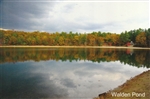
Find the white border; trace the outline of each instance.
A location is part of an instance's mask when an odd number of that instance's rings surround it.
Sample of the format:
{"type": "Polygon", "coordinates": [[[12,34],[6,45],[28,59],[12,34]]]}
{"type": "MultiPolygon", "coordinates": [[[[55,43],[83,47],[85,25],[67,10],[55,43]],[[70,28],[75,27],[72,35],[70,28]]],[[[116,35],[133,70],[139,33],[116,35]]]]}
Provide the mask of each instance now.
{"type": "Polygon", "coordinates": [[[149,1],[149,29],[150,27],[150,0],[149,1]]]}

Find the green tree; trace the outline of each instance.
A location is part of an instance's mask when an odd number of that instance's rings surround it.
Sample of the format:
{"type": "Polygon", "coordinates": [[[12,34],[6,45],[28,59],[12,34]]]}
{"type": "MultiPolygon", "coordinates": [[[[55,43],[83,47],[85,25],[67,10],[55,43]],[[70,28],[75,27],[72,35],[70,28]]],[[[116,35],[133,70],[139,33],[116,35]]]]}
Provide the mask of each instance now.
{"type": "Polygon", "coordinates": [[[87,39],[87,35],[85,34],[80,34],[79,38],[80,36],[79,40],[80,38],[79,42],[80,40],[80,45],[86,45],[87,39]]]}
{"type": "Polygon", "coordinates": [[[127,34],[127,30],[125,33],[121,33],[120,38],[121,44],[123,44],[123,45],[130,41],[130,36],[128,32],[127,34]]]}

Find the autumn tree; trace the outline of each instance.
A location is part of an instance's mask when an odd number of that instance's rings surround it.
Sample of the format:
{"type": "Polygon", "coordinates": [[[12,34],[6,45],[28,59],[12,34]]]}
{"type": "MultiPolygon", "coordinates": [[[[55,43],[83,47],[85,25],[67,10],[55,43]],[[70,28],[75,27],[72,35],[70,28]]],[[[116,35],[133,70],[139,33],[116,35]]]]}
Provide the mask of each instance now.
{"type": "Polygon", "coordinates": [[[146,39],[146,33],[145,32],[141,32],[141,33],[137,35],[136,40],[136,46],[146,47],[147,46],[146,39]]]}
{"type": "Polygon", "coordinates": [[[88,34],[87,37],[87,44],[91,46],[95,46],[96,42],[96,36],[91,34],[88,34]]]}
{"type": "Polygon", "coordinates": [[[4,44],[3,43],[4,34],[3,31],[0,30],[0,45],[4,44]]]}
{"type": "Polygon", "coordinates": [[[112,45],[116,46],[117,44],[118,46],[120,41],[119,37],[121,37],[117,34],[111,34],[111,37],[112,45]]]}
{"type": "Polygon", "coordinates": [[[99,46],[103,45],[104,41],[104,38],[100,36],[98,37],[97,38],[98,44],[99,46]]]}

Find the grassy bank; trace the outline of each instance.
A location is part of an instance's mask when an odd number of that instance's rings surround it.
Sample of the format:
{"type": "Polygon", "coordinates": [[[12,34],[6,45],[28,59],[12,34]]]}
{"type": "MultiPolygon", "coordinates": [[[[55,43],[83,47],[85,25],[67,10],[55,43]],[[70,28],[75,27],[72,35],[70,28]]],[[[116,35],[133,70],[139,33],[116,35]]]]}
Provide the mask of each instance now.
{"type": "Polygon", "coordinates": [[[8,46],[0,46],[0,48],[13,48],[11,47],[16,48],[29,48],[27,47],[32,48],[43,48],[41,47],[46,48],[118,48],[131,49],[149,49],[150,51],[150,48],[140,47],[133,47],[119,46],[48,46],[38,45],[32,46],[26,45],[28,46],[20,45],[12,45],[8,46]]]}
{"type": "Polygon", "coordinates": [[[99,96],[93,99],[150,99],[150,70],[147,71],[142,73],[129,80],[125,81],[127,82],[117,88],[108,92],[104,93],[99,96]],[[123,96],[117,96],[117,97],[112,95],[112,93],[115,93],[113,92],[118,93],[124,93],[128,94],[128,95],[121,97],[123,96]],[[138,95],[140,96],[133,95],[133,93],[136,93],[138,95]]]}

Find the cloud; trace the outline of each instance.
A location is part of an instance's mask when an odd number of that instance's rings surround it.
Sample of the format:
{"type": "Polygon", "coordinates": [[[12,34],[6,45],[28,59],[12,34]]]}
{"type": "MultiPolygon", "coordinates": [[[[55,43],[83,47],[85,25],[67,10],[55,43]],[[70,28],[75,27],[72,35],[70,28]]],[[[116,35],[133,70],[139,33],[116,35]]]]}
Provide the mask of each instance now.
{"type": "Polygon", "coordinates": [[[123,31],[128,30],[140,28],[148,28],[149,26],[149,3],[147,2],[119,2],[101,1],[103,2],[95,1],[92,2],[88,1],[80,1],[80,2],[75,0],[73,1],[69,0],[61,1],[57,0],[49,1],[47,0],[43,1],[39,0],[35,0],[29,1],[27,0],[23,2],[19,0],[15,0],[11,2],[9,0],[0,2],[2,7],[1,14],[0,23],[2,24],[2,28],[15,29],[25,30],[30,31],[38,30],[41,31],[56,32],[56,31],[60,32],[64,31],[67,32],[71,31],[76,32],[90,32],[94,31],[111,32],[115,32],[119,33],[123,31]]]}
{"type": "Polygon", "coordinates": [[[2,14],[1,18],[2,20],[0,22],[1,22],[3,27],[5,28],[6,26],[6,28],[15,29],[21,29],[30,30],[34,29],[35,26],[39,26],[38,27],[42,26],[43,23],[41,22],[44,17],[47,15],[45,15],[49,10],[50,12],[51,6],[52,8],[52,3],[49,3],[49,5],[45,4],[47,3],[39,2],[1,2],[2,8],[1,6],[2,10],[1,12],[2,14]]]}

